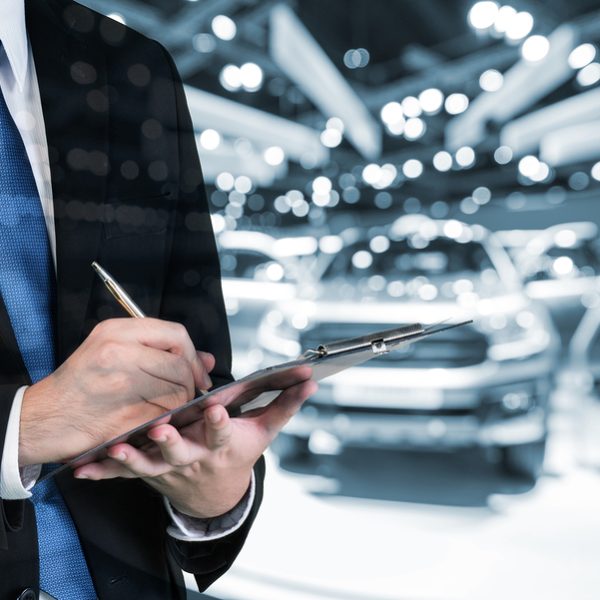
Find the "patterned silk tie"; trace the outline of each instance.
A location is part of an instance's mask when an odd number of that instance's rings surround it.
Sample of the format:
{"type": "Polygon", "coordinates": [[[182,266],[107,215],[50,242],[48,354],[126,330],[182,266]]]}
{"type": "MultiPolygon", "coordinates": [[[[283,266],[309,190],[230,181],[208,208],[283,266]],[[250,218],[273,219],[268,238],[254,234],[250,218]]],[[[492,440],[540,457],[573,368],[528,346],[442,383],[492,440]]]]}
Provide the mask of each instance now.
{"type": "MultiPolygon", "coordinates": [[[[3,94],[0,89],[0,293],[3,298],[23,359],[34,384],[54,370],[54,309],[55,289],[54,274],[45,220],[32,171],[20,134],[8,110],[3,94]]],[[[32,490],[37,522],[40,558],[40,587],[59,600],[96,600],[96,595],[75,527],[66,505],[52,478],[35,486],[32,490]]],[[[0,44],[0,59],[4,50],[0,44]]]]}

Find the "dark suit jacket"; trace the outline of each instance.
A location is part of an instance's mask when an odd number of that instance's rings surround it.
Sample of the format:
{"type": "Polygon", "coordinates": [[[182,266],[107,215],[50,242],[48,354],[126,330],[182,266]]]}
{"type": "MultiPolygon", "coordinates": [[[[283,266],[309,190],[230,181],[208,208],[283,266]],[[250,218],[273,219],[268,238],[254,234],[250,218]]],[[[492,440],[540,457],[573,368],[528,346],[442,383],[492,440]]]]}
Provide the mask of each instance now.
{"type": "MultiPolygon", "coordinates": [[[[184,323],[197,348],[213,352],[217,361],[212,380],[217,384],[230,380],[230,343],[220,284],[219,266],[192,128],[179,76],[169,55],[160,45],[115,22],[68,0],[26,0],[26,19],[39,82],[50,156],[57,242],[57,296],[56,345],[58,365],[66,359],[100,320],[125,315],[94,275],[89,265],[94,259],[111,271],[149,315],[184,323]]],[[[68,473],[57,480],[73,516],[99,597],[112,600],[184,598],[180,567],[194,573],[202,590],[228,569],[244,542],[262,496],[263,461],[257,463],[257,494],[250,518],[237,532],[215,542],[197,543],[178,542],[166,534],[168,520],[161,497],[137,479],[94,482],[74,480],[68,473]]],[[[24,588],[38,589],[37,530],[33,508],[29,501],[0,501],[0,599],[16,598],[24,588]]],[[[30,382],[4,306],[0,300],[0,454],[3,447],[8,416],[16,389],[30,382]]]]}

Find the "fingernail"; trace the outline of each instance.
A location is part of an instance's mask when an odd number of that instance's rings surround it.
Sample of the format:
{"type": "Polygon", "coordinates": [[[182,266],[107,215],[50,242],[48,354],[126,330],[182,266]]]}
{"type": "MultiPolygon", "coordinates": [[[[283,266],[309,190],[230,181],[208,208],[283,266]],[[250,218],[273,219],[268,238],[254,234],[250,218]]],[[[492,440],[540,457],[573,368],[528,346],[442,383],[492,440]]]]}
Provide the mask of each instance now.
{"type": "Polygon", "coordinates": [[[125,453],[121,452],[113,457],[114,458],[117,460],[121,461],[125,461],[127,457],[125,453]]]}
{"type": "Polygon", "coordinates": [[[167,436],[163,434],[154,432],[150,432],[147,436],[154,441],[159,442],[166,442],[167,440],[167,436]]]}
{"type": "Polygon", "coordinates": [[[75,474],[74,477],[78,479],[89,479],[88,475],[84,473],[80,474],[75,474]]]}
{"type": "Polygon", "coordinates": [[[212,381],[210,377],[207,374],[203,377],[204,387],[207,389],[212,387],[212,381]]]}

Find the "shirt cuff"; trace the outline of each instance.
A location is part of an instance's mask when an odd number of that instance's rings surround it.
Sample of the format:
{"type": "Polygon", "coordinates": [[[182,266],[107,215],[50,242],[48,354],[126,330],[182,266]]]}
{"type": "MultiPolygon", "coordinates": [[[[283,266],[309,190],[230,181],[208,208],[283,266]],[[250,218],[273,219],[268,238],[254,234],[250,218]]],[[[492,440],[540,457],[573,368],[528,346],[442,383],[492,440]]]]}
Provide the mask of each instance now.
{"type": "Polygon", "coordinates": [[[173,522],[167,529],[168,533],[176,539],[189,542],[210,541],[222,538],[234,532],[242,526],[249,514],[255,498],[255,480],[254,471],[252,473],[250,485],[245,495],[233,509],[223,515],[212,518],[197,518],[186,515],[172,507],[167,498],[164,499],[167,510],[173,522]]]}
{"type": "Polygon", "coordinates": [[[23,386],[17,390],[13,402],[9,416],[0,468],[0,497],[4,500],[21,500],[31,497],[31,489],[41,474],[41,465],[30,465],[20,468],[18,458],[21,409],[24,393],[28,386],[23,386]]]}

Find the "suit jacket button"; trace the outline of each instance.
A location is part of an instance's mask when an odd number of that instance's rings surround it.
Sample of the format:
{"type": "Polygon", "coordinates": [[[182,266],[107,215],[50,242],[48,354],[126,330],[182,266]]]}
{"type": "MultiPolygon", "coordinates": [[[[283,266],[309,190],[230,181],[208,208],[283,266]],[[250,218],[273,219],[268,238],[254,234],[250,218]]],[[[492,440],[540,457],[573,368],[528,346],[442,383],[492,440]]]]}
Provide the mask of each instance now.
{"type": "Polygon", "coordinates": [[[26,589],[22,591],[20,595],[18,596],[17,600],[37,600],[38,597],[35,591],[31,588],[26,588],[26,589]]]}

